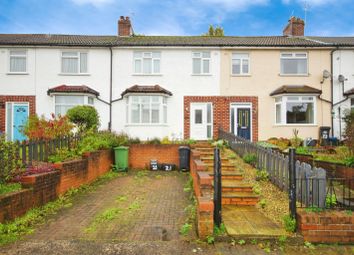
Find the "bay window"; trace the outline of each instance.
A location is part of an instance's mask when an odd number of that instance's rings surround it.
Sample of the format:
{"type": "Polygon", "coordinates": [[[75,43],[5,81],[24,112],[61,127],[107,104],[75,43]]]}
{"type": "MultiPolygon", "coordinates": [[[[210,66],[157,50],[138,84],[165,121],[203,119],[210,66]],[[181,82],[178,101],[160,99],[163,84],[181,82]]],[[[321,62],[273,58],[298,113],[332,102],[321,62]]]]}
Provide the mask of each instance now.
{"type": "Polygon", "coordinates": [[[137,74],[160,74],[160,65],[161,53],[156,51],[150,52],[146,52],[136,51],[138,52],[134,52],[134,73],[137,74]]]}
{"type": "Polygon", "coordinates": [[[88,105],[93,106],[94,104],[94,98],[89,96],[81,95],[55,95],[55,115],[58,116],[60,115],[63,116],[67,113],[68,110],[76,106],[81,105],[88,105]]]}
{"type": "Polygon", "coordinates": [[[314,96],[295,96],[290,96],[275,97],[275,124],[315,124],[315,110],[316,104],[314,96]]]}
{"type": "Polygon", "coordinates": [[[308,73],[308,57],[307,53],[302,52],[297,53],[293,53],[289,52],[290,53],[281,53],[280,64],[281,62],[281,75],[307,75],[308,73]]]}
{"type": "Polygon", "coordinates": [[[9,69],[10,73],[26,73],[27,71],[27,51],[25,50],[10,50],[9,54],[10,58],[10,64],[9,69]]]}
{"type": "Polygon", "coordinates": [[[129,96],[127,102],[127,123],[134,124],[163,124],[167,123],[167,100],[165,96],[155,96],[146,95],[142,96],[129,96]]]}
{"type": "Polygon", "coordinates": [[[62,65],[61,68],[61,72],[64,74],[84,74],[88,72],[87,66],[88,64],[88,54],[85,52],[77,52],[69,51],[67,52],[62,52],[61,57],[61,61],[62,65]]]}

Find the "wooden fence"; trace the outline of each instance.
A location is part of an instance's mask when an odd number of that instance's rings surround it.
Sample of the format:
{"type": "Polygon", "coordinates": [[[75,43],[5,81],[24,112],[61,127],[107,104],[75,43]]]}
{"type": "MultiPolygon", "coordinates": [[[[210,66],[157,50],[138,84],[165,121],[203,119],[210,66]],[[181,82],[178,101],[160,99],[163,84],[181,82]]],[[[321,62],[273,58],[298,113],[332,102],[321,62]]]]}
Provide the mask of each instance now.
{"type": "MultiPolygon", "coordinates": [[[[296,197],[300,207],[317,207],[321,208],[328,207],[328,197],[333,195],[332,192],[337,190],[336,199],[342,198],[342,203],[335,204],[333,203],[329,205],[334,207],[334,205],[347,207],[348,204],[344,202],[349,200],[349,208],[352,204],[351,202],[352,191],[347,184],[353,180],[333,180],[327,177],[325,169],[313,167],[305,162],[301,162],[297,160],[295,163],[296,173],[296,197]],[[340,185],[334,187],[332,183],[340,183],[340,185]]],[[[232,150],[242,157],[243,157],[247,154],[253,154],[256,158],[255,167],[260,170],[264,170],[268,173],[268,177],[271,182],[282,190],[288,191],[290,186],[289,181],[289,156],[269,148],[265,148],[231,133],[219,130],[219,139],[227,140],[232,150]]]]}

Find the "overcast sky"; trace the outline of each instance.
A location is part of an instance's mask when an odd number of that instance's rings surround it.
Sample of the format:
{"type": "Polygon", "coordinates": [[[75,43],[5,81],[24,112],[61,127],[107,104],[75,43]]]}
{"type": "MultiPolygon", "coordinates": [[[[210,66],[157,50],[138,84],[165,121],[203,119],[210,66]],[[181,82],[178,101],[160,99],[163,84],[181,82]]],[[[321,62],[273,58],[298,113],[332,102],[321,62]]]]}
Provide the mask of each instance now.
{"type": "MultiPolygon", "coordinates": [[[[226,35],[256,35],[282,35],[282,30],[290,16],[294,15],[305,19],[305,0],[172,0],[0,0],[0,33],[37,33],[70,34],[113,35],[117,34],[117,21],[120,15],[131,16],[135,33],[149,35],[199,35],[207,31],[209,24],[219,25],[223,27],[226,35]]],[[[307,23],[305,31],[306,35],[331,36],[347,36],[354,35],[354,0],[307,0],[308,5],[306,19],[307,23]]]]}

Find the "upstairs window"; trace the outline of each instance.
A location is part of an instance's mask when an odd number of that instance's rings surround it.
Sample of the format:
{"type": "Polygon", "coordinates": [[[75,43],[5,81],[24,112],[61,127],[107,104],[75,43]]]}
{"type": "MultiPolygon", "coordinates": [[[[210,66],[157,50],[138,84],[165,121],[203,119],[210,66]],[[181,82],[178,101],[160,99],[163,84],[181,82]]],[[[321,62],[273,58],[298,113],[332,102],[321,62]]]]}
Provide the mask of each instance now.
{"type": "Polygon", "coordinates": [[[247,75],[250,73],[249,62],[249,54],[245,53],[233,53],[232,56],[232,74],[235,75],[247,75]]]}
{"type": "Polygon", "coordinates": [[[74,52],[71,51],[67,52],[62,52],[62,57],[61,55],[62,61],[61,72],[65,74],[84,74],[88,72],[87,66],[88,66],[87,60],[88,56],[89,55],[85,52],[74,52]]]}
{"type": "Polygon", "coordinates": [[[134,52],[134,73],[137,74],[148,74],[146,75],[153,74],[160,74],[160,67],[161,53],[159,52],[134,52]]]}
{"type": "Polygon", "coordinates": [[[210,60],[211,56],[210,52],[206,51],[202,51],[204,52],[194,52],[192,53],[193,63],[193,74],[200,75],[206,74],[210,74],[210,60]]]}
{"type": "Polygon", "coordinates": [[[128,96],[127,107],[127,113],[128,123],[135,124],[163,124],[167,123],[167,101],[166,97],[162,96],[128,96]]]}
{"type": "Polygon", "coordinates": [[[281,53],[281,74],[284,75],[307,75],[308,73],[308,57],[307,53],[281,53]]]}
{"type": "Polygon", "coordinates": [[[27,54],[26,50],[10,50],[10,66],[9,71],[12,73],[26,73],[27,71],[27,54]]]}

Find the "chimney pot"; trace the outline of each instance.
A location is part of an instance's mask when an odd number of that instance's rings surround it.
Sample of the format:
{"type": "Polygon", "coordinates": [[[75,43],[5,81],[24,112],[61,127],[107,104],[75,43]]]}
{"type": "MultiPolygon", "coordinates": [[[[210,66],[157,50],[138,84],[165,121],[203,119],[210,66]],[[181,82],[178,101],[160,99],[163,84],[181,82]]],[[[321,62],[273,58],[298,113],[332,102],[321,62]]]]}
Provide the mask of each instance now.
{"type": "Polygon", "coordinates": [[[304,34],[305,22],[300,18],[292,16],[289,20],[287,26],[284,28],[283,33],[284,36],[304,36],[304,34]]]}

